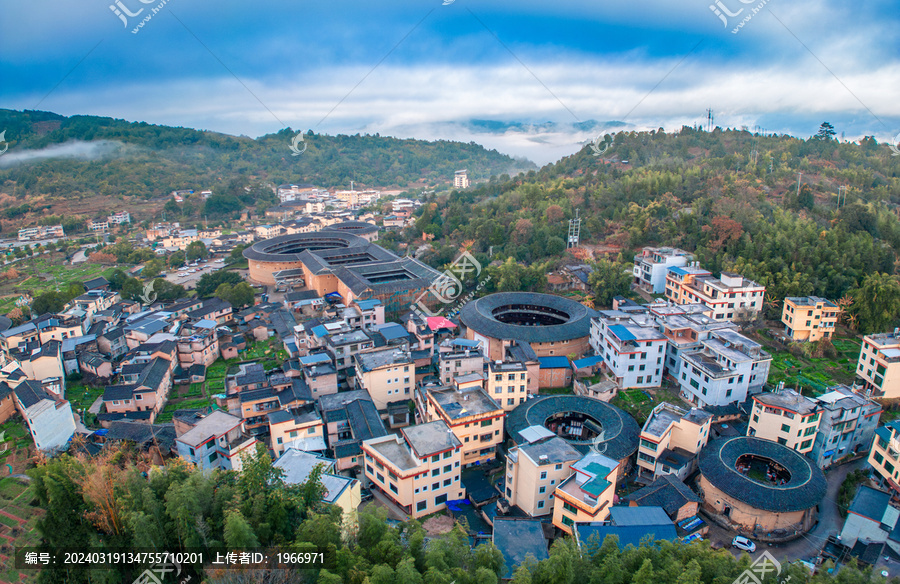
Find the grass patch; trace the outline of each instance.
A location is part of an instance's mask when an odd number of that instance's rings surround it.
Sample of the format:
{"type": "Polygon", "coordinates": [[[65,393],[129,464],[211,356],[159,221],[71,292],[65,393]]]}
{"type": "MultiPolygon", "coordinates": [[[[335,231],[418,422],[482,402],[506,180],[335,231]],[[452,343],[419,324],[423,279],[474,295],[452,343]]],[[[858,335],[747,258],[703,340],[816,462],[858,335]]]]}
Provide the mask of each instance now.
{"type": "Polygon", "coordinates": [[[16,521],[4,515],[0,515],[0,523],[9,527],[14,528],[19,526],[19,522],[16,521]]]}
{"type": "MultiPolygon", "coordinates": [[[[85,262],[73,265],[64,265],[64,255],[60,253],[53,253],[20,260],[8,267],[14,267],[24,278],[17,282],[4,283],[0,288],[1,295],[27,293],[35,296],[45,292],[62,288],[68,283],[74,281],[82,281],[99,276],[109,277],[117,268],[89,262],[85,262]]],[[[120,269],[128,269],[123,264],[120,269]]]]}
{"type": "Polygon", "coordinates": [[[770,334],[764,334],[765,330],[759,330],[757,335],[772,355],[772,359],[768,381],[769,385],[776,386],[782,381],[789,388],[797,388],[806,396],[817,396],[826,392],[829,386],[852,383],[855,377],[855,370],[860,350],[860,343],[854,339],[845,338],[831,340],[838,353],[837,358],[805,358],[780,349],[771,340],[770,334]]]}
{"type": "Polygon", "coordinates": [[[633,416],[640,427],[644,424],[652,411],[659,403],[666,402],[676,405],[684,405],[683,401],[679,396],[677,390],[665,386],[663,387],[643,390],[634,388],[620,391],[612,401],[612,405],[624,410],[633,416]]]}
{"type": "Polygon", "coordinates": [[[214,379],[224,379],[227,373],[228,365],[225,361],[220,358],[207,368],[206,376],[207,380],[214,379]]]}
{"type": "Polygon", "coordinates": [[[15,499],[28,488],[17,480],[9,477],[7,477],[0,481],[0,495],[7,499],[15,499]]]}
{"type": "Polygon", "coordinates": [[[225,390],[225,381],[223,377],[218,379],[207,380],[207,393],[219,393],[225,390]]]}
{"type": "Polygon", "coordinates": [[[203,382],[196,383],[192,383],[187,391],[183,395],[186,397],[198,397],[203,395],[203,382]]]}
{"type": "Polygon", "coordinates": [[[104,392],[104,388],[93,388],[78,384],[71,384],[66,389],[66,398],[72,406],[73,411],[79,409],[87,410],[92,405],[97,398],[102,396],[104,392]]]}

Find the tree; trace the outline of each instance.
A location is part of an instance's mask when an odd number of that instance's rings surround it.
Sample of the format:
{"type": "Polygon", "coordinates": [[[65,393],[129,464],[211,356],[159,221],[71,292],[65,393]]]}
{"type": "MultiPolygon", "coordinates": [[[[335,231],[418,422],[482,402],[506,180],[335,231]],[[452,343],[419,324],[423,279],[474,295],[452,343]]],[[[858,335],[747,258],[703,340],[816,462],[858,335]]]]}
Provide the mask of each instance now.
{"type": "Polygon", "coordinates": [[[212,296],[221,284],[226,283],[233,285],[237,284],[243,281],[240,275],[236,272],[222,270],[218,270],[214,272],[202,274],[196,285],[196,292],[199,297],[207,297],[212,296]]]}
{"type": "Polygon", "coordinates": [[[548,224],[554,224],[558,222],[564,218],[564,212],[561,206],[553,204],[555,205],[551,205],[546,209],[545,214],[548,224]]]}
{"type": "Polygon", "coordinates": [[[188,244],[185,251],[185,256],[187,261],[192,261],[200,259],[206,259],[209,255],[205,243],[201,241],[195,241],[188,244]]]}
{"type": "Polygon", "coordinates": [[[204,205],[204,213],[208,215],[220,216],[233,215],[239,212],[244,208],[244,204],[235,195],[229,194],[214,194],[207,199],[204,205]]]}
{"type": "Polygon", "coordinates": [[[832,124],[828,122],[823,122],[820,127],[815,137],[818,139],[831,140],[836,133],[832,124]]]}
{"type": "Polygon", "coordinates": [[[900,317],[900,284],[897,277],[886,273],[874,273],[865,277],[860,287],[850,292],[853,302],[849,309],[850,313],[856,317],[860,331],[867,334],[887,331],[892,328],[900,317]]]}
{"type": "Polygon", "coordinates": [[[31,306],[33,313],[38,315],[50,313],[53,314],[61,312],[66,304],[72,298],[63,293],[55,291],[49,291],[34,298],[31,306]]]}
{"type": "Polygon", "coordinates": [[[136,278],[128,278],[121,291],[121,296],[125,299],[140,301],[143,293],[144,286],[142,282],[136,278]]]}
{"type": "Polygon", "coordinates": [[[165,268],[165,262],[161,259],[155,258],[145,263],[140,275],[145,279],[152,279],[162,273],[165,268]]]}
{"type": "Polygon", "coordinates": [[[186,259],[185,252],[180,250],[173,253],[168,259],[168,263],[170,267],[175,268],[182,267],[185,263],[186,259]]]}
{"type": "Polygon", "coordinates": [[[241,513],[234,511],[227,515],[224,531],[225,544],[230,548],[234,549],[259,547],[260,544],[250,525],[241,513]]]}
{"type": "Polygon", "coordinates": [[[231,251],[229,255],[228,262],[229,264],[241,261],[243,258],[243,251],[249,246],[245,244],[239,244],[234,247],[231,251]]]}
{"type": "Polygon", "coordinates": [[[606,307],[611,306],[613,297],[626,294],[630,289],[632,274],[627,264],[601,259],[592,265],[593,271],[588,278],[588,282],[594,294],[595,306],[606,307]]]}
{"type": "Polygon", "coordinates": [[[255,292],[253,288],[245,282],[240,282],[232,286],[230,283],[224,283],[219,285],[214,292],[214,296],[228,302],[235,308],[241,308],[250,305],[254,302],[255,292]]]}
{"type": "Polygon", "coordinates": [[[814,206],[814,196],[811,187],[807,184],[803,184],[797,197],[797,204],[799,208],[811,210],[814,206]]]}
{"type": "Polygon", "coordinates": [[[114,291],[120,291],[129,277],[124,271],[120,269],[115,269],[112,273],[108,279],[107,279],[110,284],[110,289],[114,291]]]}

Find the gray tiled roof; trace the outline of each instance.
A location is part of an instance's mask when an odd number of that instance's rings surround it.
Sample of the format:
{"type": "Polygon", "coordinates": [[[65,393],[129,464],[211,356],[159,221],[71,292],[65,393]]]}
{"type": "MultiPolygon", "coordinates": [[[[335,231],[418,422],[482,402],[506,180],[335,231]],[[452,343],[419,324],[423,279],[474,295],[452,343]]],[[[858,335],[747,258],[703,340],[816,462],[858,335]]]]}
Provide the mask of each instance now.
{"type": "MultiPolygon", "coordinates": [[[[526,401],[508,414],[506,422],[506,432],[518,443],[527,442],[519,433],[532,425],[544,426],[546,421],[551,415],[561,412],[577,412],[586,414],[599,422],[605,432],[604,441],[606,448],[605,455],[615,460],[621,460],[635,453],[638,446],[640,429],[636,422],[629,414],[614,406],[592,398],[570,395],[558,395],[541,397],[526,401]]],[[[569,444],[586,454],[591,448],[591,441],[579,441],[569,440],[569,444]]]]}
{"type": "Polygon", "coordinates": [[[786,512],[806,510],[818,504],[825,495],[827,484],[823,473],[810,459],[787,447],[770,441],[748,436],[740,436],[732,438],[719,439],[709,444],[701,453],[699,463],[701,473],[707,480],[726,494],[753,507],[773,512],[786,512]],[[790,474],[790,479],[785,485],[763,484],[736,470],[736,460],[746,453],[770,459],[783,466],[790,474]]]}
{"type": "Polygon", "coordinates": [[[554,342],[586,337],[590,334],[591,318],[596,315],[595,311],[567,298],[552,295],[526,292],[504,292],[489,295],[465,304],[459,314],[460,319],[468,328],[492,338],[513,339],[530,343],[539,342],[554,342]],[[495,311],[503,306],[522,306],[524,311],[529,307],[539,307],[566,314],[567,318],[564,323],[550,325],[528,326],[501,322],[494,317],[495,311]]]}

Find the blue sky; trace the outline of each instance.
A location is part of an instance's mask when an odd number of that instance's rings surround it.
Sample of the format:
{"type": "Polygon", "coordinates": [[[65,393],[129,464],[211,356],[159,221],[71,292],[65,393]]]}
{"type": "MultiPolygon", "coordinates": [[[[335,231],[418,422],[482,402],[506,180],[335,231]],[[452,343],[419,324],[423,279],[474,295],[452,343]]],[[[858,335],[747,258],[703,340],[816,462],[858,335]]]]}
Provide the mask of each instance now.
{"type": "Polygon", "coordinates": [[[572,123],[621,121],[636,129],[664,127],[668,130],[701,121],[708,106],[715,110],[717,125],[757,127],[807,137],[826,119],[850,140],[869,134],[888,141],[900,131],[900,11],[893,0],[853,3],[824,0],[691,0],[676,2],[657,0],[479,2],[458,0],[444,6],[440,0],[383,2],[282,0],[202,2],[189,0],[112,0],[20,2],[0,0],[0,108],[49,110],[67,115],[91,114],[255,136],[290,128],[332,133],[370,132],[407,137],[471,140],[543,163],[573,152],[601,129],[578,130],[572,123]],[[474,119],[551,125],[538,129],[485,133],[467,123],[474,119]],[[134,35],[133,28],[163,1],[165,5],[134,35]],[[109,6],[138,13],[124,24],[109,6]],[[735,34],[733,28],[759,4],[763,7],[735,34]],[[728,28],[709,8],[728,9],[728,28]]]}

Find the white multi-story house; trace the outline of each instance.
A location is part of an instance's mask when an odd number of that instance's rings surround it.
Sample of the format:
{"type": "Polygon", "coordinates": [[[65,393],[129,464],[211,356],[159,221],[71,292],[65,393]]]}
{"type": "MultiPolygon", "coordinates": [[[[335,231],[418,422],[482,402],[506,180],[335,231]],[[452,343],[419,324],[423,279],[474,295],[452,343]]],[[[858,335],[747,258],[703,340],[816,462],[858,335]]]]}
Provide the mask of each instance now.
{"type": "Polygon", "coordinates": [[[644,290],[656,294],[664,293],[666,285],[666,272],[669,267],[685,267],[694,256],[690,253],[677,248],[665,247],[660,248],[652,247],[644,247],[641,253],[634,256],[634,263],[633,274],[637,285],[644,290]]]}
{"type": "Polygon", "coordinates": [[[112,214],[107,217],[107,222],[110,224],[117,224],[130,223],[130,213],[127,211],[120,211],[120,212],[112,214]]]}
{"type": "Polygon", "coordinates": [[[723,272],[720,278],[716,278],[708,271],[695,266],[673,267],[667,269],[665,289],[666,298],[678,304],[702,303],[711,309],[714,320],[747,320],[754,317],[763,307],[765,287],[740,275],[723,272]]]}
{"type": "Polygon", "coordinates": [[[667,341],[652,318],[647,314],[628,313],[617,311],[603,311],[598,318],[592,319],[590,343],[596,354],[604,357],[603,368],[611,373],[620,389],[643,387],[657,387],[661,384],[667,341]]]}
{"type": "Polygon", "coordinates": [[[684,352],[681,356],[680,374],[678,378],[682,397],[701,407],[710,406],[721,406],[744,401],[747,395],[761,391],[768,377],[771,355],[762,349],[761,345],[732,330],[722,330],[713,332],[708,340],[702,342],[702,349],[684,352]]]}
{"type": "Polygon", "coordinates": [[[703,304],[689,304],[687,305],[674,305],[650,306],[650,312],[654,317],[661,331],[667,339],[666,354],[664,361],[665,373],[675,379],[679,378],[681,362],[680,357],[682,353],[700,348],[702,342],[708,339],[713,332],[726,329],[736,330],[736,325],[730,321],[718,321],[712,318],[710,309],[703,304]]]}
{"type": "Polygon", "coordinates": [[[854,392],[843,384],[829,388],[825,394],[812,398],[818,405],[822,415],[812,452],[809,456],[822,468],[827,468],[844,457],[866,451],[873,442],[882,410],[881,404],[854,392]]]}

